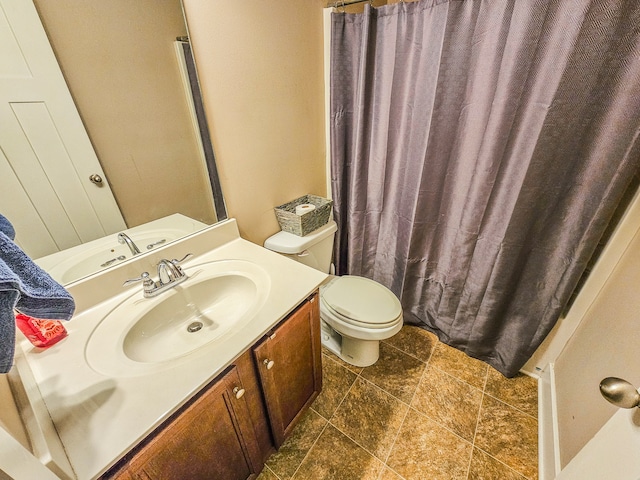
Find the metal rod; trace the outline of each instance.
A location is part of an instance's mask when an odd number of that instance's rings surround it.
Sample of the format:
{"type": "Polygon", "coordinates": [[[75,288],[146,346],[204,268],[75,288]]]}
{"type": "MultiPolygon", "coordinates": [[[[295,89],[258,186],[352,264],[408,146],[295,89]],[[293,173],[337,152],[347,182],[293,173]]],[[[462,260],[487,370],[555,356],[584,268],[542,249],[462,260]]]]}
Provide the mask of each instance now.
{"type": "Polygon", "coordinates": [[[343,7],[355,4],[364,3],[371,1],[369,0],[353,0],[349,1],[337,1],[333,3],[332,7],[336,8],[343,7]]]}

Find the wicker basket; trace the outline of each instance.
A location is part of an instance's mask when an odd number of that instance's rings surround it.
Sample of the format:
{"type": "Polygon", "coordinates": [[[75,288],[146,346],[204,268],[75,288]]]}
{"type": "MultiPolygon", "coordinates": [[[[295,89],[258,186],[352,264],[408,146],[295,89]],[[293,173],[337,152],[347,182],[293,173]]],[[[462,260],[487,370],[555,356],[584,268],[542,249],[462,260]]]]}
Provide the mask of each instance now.
{"type": "Polygon", "coordinates": [[[314,195],[308,194],[275,208],[275,214],[282,230],[300,236],[304,236],[314,231],[328,223],[333,201],[314,195]],[[308,203],[316,206],[314,210],[298,215],[295,212],[297,206],[308,203]]]}

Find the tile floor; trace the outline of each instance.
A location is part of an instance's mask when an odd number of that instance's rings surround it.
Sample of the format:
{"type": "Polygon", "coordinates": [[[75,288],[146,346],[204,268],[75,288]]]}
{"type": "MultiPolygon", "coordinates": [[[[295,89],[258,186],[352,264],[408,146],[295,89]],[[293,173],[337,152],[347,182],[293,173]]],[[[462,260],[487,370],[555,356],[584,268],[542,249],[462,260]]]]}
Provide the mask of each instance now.
{"type": "Polygon", "coordinates": [[[480,480],[537,480],[537,385],[535,380],[523,375],[508,380],[489,366],[439,342],[434,335],[416,327],[404,326],[401,332],[381,345],[380,359],[375,365],[363,369],[348,365],[326,350],[323,354],[323,391],[306,415],[277,453],[271,456],[257,480],[413,480],[461,479],[480,480]]]}

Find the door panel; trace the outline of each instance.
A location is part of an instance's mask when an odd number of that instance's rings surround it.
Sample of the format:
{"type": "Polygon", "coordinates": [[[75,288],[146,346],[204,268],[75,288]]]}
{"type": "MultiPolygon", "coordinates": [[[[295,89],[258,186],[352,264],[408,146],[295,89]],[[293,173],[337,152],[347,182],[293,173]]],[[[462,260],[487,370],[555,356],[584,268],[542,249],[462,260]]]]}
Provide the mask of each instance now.
{"type": "MultiPolygon", "coordinates": [[[[81,180],[76,173],[73,163],[57,130],[53,119],[45,103],[41,102],[11,104],[13,111],[38,162],[32,169],[41,169],[56,193],[62,207],[74,226],[75,232],[82,243],[94,239],[94,232],[102,232],[102,227],[91,205],[91,201],[84,189],[81,180]]],[[[68,248],[68,245],[61,245],[62,248],[68,248]]]]}
{"type": "Polygon", "coordinates": [[[580,451],[558,475],[556,480],[600,480],[605,479],[628,480],[638,480],[640,476],[640,409],[636,408],[629,410],[618,410],[614,415],[580,451]]]}
{"type": "Polygon", "coordinates": [[[17,233],[17,241],[28,254],[35,258],[119,231],[126,227],[111,191],[105,181],[101,188],[89,182],[89,176],[95,173],[105,178],[94,151],[58,65],[34,6],[30,1],[0,0],[0,40],[3,45],[0,58],[0,170],[7,172],[8,177],[3,177],[0,192],[0,211],[13,222],[17,233]],[[6,182],[12,191],[23,190],[23,194],[12,195],[4,189],[6,182]],[[46,231],[47,235],[33,235],[33,230],[46,231]],[[32,222],[41,224],[34,229],[32,222]]]}
{"type": "Polygon", "coordinates": [[[49,231],[42,222],[38,212],[34,206],[8,161],[0,146],[0,177],[1,181],[0,196],[0,213],[11,219],[16,229],[20,229],[20,236],[24,238],[37,237],[39,240],[27,253],[35,259],[57,249],[57,246],[49,231]]]}

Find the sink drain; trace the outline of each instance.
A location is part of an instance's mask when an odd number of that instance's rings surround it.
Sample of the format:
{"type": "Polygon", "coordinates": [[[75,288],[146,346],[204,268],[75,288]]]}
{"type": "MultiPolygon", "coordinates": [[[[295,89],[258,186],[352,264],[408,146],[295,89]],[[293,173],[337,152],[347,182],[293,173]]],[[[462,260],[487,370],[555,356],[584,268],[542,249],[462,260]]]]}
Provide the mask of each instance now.
{"type": "Polygon", "coordinates": [[[202,329],[203,325],[203,323],[198,321],[194,322],[192,322],[189,326],[188,324],[187,330],[189,333],[193,333],[198,331],[202,329]]]}

